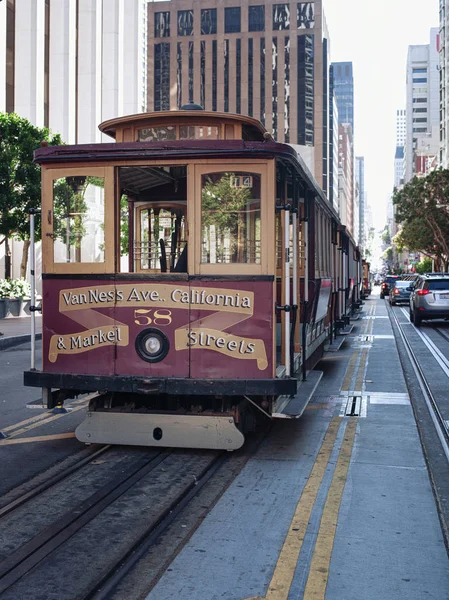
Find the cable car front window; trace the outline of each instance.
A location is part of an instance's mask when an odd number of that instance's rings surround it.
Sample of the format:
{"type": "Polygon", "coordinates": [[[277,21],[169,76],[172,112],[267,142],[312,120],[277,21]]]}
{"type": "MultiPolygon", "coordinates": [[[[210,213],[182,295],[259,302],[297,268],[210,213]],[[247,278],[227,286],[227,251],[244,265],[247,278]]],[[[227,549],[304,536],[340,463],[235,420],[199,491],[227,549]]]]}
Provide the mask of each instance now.
{"type": "Polygon", "coordinates": [[[219,172],[202,175],[202,204],[201,219],[202,243],[201,262],[211,264],[251,263],[256,264],[261,264],[261,249],[260,245],[261,225],[261,176],[257,174],[238,172],[219,172]]]}
{"type": "Polygon", "coordinates": [[[53,243],[54,263],[104,263],[104,250],[105,205],[104,200],[104,177],[74,176],[60,178],[53,181],[53,212],[54,216],[53,233],[53,243]]]}

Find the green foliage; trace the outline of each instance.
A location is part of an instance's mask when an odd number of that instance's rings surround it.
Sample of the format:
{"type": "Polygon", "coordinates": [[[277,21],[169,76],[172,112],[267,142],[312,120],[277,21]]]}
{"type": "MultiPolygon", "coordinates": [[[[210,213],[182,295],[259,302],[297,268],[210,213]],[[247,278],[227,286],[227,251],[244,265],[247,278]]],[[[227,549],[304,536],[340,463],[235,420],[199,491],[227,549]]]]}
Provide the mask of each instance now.
{"type": "MultiPolygon", "coordinates": [[[[40,208],[41,194],[41,180],[40,167],[33,163],[33,152],[45,141],[50,145],[61,145],[61,136],[51,134],[48,129],[35,127],[27,120],[15,114],[0,113],[0,237],[8,238],[29,239],[29,208],[40,208]]],[[[36,238],[39,239],[41,226],[37,226],[36,238]]]]}
{"type": "Polygon", "coordinates": [[[402,225],[402,229],[396,237],[395,241],[399,249],[407,248],[412,251],[417,251],[439,258],[446,266],[449,259],[449,171],[440,169],[432,172],[425,178],[415,178],[408,183],[400,190],[396,190],[393,197],[393,203],[396,208],[396,221],[402,225]]]}
{"type": "Polygon", "coordinates": [[[415,269],[417,273],[422,274],[433,271],[432,270],[432,260],[429,258],[425,258],[424,260],[420,262],[415,265],[415,269]]]}
{"type": "Polygon", "coordinates": [[[389,231],[388,226],[386,225],[381,235],[381,238],[384,243],[388,245],[391,244],[391,237],[389,231]]]}
{"type": "Polygon", "coordinates": [[[232,232],[236,230],[239,222],[239,213],[245,208],[247,203],[251,198],[251,193],[250,189],[243,187],[234,187],[231,182],[235,176],[231,173],[226,173],[216,184],[209,180],[203,188],[202,195],[202,220],[203,226],[215,225],[220,231],[229,230],[232,232]]]}
{"type": "Polygon", "coordinates": [[[386,249],[382,256],[382,258],[386,261],[392,261],[393,259],[393,249],[394,248],[390,247],[386,249]]]}
{"type": "Polygon", "coordinates": [[[128,203],[127,196],[122,194],[120,201],[120,239],[121,255],[125,256],[129,254],[129,226],[128,203]]]}

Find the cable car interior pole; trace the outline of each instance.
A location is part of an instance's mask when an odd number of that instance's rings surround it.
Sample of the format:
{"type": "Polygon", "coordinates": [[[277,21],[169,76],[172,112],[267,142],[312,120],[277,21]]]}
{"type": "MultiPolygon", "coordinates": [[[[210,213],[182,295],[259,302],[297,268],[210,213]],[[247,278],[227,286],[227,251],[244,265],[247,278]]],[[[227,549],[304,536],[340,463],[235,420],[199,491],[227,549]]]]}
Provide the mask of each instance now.
{"type": "Polygon", "coordinates": [[[36,334],[35,311],[39,310],[35,304],[36,295],[35,286],[35,215],[40,213],[40,209],[29,209],[30,219],[30,264],[31,286],[31,300],[30,304],[31,320],[31,370],[35,370],[35,344],[36,334]]]}
{"type": "Polygon", "coordinates": [[[304,382],[307,378],[307,371],[306,364],[307,354],[306,350],[307,344],[307,330],[309,294],[309,275],[308,271],[309,267],[309,259],[308,255],[309,249],[308,239],[309,235],[308,229],[309,211],[309,191],[307,190],[305,194],[304,203],[304,305],[302,331],[302,347],[303,351],[302,370],[302,378],[304,382]]]}

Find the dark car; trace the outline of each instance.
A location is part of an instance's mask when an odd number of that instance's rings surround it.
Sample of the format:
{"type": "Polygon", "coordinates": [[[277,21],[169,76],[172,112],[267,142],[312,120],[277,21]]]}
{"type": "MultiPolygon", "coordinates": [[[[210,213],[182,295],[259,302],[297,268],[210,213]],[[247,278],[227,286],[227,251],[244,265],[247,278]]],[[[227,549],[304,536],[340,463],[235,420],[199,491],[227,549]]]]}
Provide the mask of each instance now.
{"type": "Polygon", "coordinates": [[[413,288],[413,281],[395,280],[393,283],[389,292],[389,301],[390,305],[404,303],[408,304],[411,292],[413,288]]]}
{"type": "Polygon", "coordinates": [[[422,320],[437,319],[449,319],[449,273],[429,273],[421,275],[414,285],[410,298],[410,321],[418,328],[421,324],[422,320]]]}
{"type": "Polygon", "coordinates": [[[391,275],[387,275],[381,285],[380,298],[382,299],[389,295],[390,288],[391,288],[393,283],[400,278],[398,277],[400,276],[391,275]]]}

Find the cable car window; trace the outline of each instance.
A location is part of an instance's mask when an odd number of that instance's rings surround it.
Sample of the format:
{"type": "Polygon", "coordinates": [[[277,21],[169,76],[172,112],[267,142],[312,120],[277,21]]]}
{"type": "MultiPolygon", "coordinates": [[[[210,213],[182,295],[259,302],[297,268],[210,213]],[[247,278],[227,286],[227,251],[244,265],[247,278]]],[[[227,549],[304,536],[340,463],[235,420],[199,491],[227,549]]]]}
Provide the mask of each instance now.
{"type": "Polygon", "coordinates": [[[135,244],[135,258],[137,262],[137,270],[156,270],[162,273],[171,272],[187,272],[187,264],[184,258],[187,251],[186,226],[184,207],[167,208],[159,206],[142,207],[139,211],[139,234],[135,244]]]}
{"type": "Polygon", "coordinates": [[[194,139],[198,140],[205,139],[219,139],[219,126],[180,126],[180,140],[194,139]]]}
{"type": "Polygon", "coordinates": [[[201,256],[201,262],[211,264],[251,263],[256,264],[261,264],[261,175],[239,172],[217,172],[202,175],[201,240],[202,245],[201,256]]]}
{"type": "Polygon", "coordinates": [[[55,263],[103,263],[105,259],[104,252],[105,205],[104,198],[104,177],[73,176],[55,179],[53,183],[53,254],[55,263]]]}
{"type": "Polygon", "coordinates": [[[172,140],[176,140],[176,128],[172,126],[165,127],[160,127],[148,128],[139,130],[138,135],[138,141],[143,142],[159,141],[172,140]]]}

